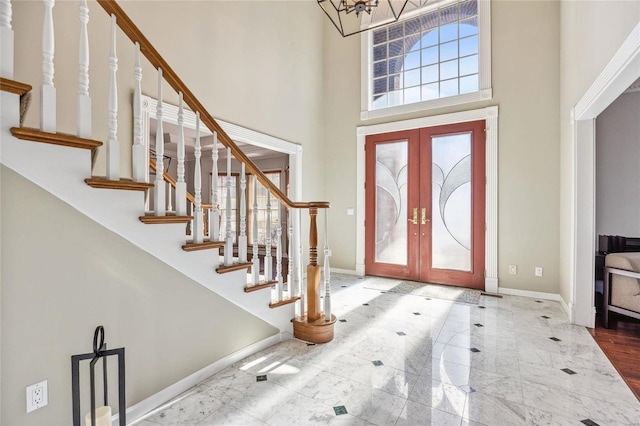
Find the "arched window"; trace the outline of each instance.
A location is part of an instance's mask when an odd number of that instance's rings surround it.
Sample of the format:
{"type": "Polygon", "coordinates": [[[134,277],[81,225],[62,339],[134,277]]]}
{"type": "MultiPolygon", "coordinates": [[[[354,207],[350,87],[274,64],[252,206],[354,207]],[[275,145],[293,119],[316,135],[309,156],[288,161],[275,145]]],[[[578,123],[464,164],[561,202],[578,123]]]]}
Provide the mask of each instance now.
{"type": "MultiPolygon", "coordinates": [[[[470,94],[477,93],[491,86],[486,77],[482,82],[480,60],[490,61],[490,57],[481,59],[481,50],[480,31],[489,31],[479,28],[479,12],[478,4],[489,0],[465,0],[420,14],[380,29],[374,30],[368,35],[370,39],[368,57],[368,110],[372,111],[470,94]]],[[[422,109],[428,108],[429,104],[424,104],[422,109]]]]}

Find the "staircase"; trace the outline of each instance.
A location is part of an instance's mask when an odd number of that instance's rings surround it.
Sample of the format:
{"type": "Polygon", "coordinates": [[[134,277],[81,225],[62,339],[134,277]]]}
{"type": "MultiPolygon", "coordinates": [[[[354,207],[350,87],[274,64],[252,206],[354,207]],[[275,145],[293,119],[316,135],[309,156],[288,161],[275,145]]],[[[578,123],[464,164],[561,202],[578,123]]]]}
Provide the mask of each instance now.
{"type": "MultiPolygon", "coordinates": [[[[333,339],[333,325],[336,319],[331,313],[329,276],[328,245],[324,247],[324,271],[318,262],[316,217],[320,211],[328,211],[329,202],[293,202],[243,153],[115,1],[97,0],[111,18],[111,35],[101,35],[110,40],[109,81],[91,82],[91,87],[109,87],[108,139],[104,141],[92,140],[91,105],[88,68],[89,48],[86,27],[89,18],[86,0],[80,2],[81,41],[78,54],[79,62],[57,72],[79,73],[77,135],[56,132],[56,93],[53,81],[54,29],[52,16],[54,0],[43,0],[44,15],[42,53],[41,116],[39,129],[21,127],[21,99],[26,100],[33,87],[13,75],[13,32],[11,26],[12,8],[10,0],[0,0],[1,62],[0,76],[1,108],[2,163],[94,220],[205,287],[284,332],[314,343],[324,343],[333,339]],[[217,241],[218,229],[217,193],[212,192],[209,205],[202,202],[202,181],[211,171],[200,171],[201,146],[196,141],[194,194],[187,193],[184,178],[184,142],[178,156],[178,178],[157,172],[155,182],[149,182],[149,168],[163,170],[162,93],[163,81],[179,94],[181,113],[188,108],[199,116],[196,126],[206,127],[214,135],[215,151],[219,142],[239,162],[255,182],[268,189],[270,199],[288,213],[289,236],[310,234],[306,286],[303,279],[302,246],[298,239],[290,238],[288,258],[291,266],[285,282],[282,273],[282,229],[275,229],[276,239],[271,241],[270,220],[267,220],[267,257],[271,256],[270,244],[277,248],[276,270],[272,272],[270,260],[259,265],[257,237],[247,242],[246,203],[241,204],[241,221],[235,256],[229,215],[224,241],[217,241]],[[117,76],[116,31],[121,31],[137,46],[136,67],[125,74],[135,76],[130,85],[133,91],[133,135],[118,134],[118,120],[131,120],[118,115],[117,82],[127,79],[117,76]],[[158,128],[154,159],[148,159],[149,147],[142,144],[143,125],[140,115],[141,60],[147,60],[158,72],[158,128]],[[92,176],[96,153],[100,149],[107,153],[107,176],[92,176]],[[121,140],[131,140],[132,165],[120,164],[121,140]],[[175,189],[175,213],[167,210],[167,195],[175,189]],[[300,229],[302,211],[310,215],[309,230],[300,229]],[[120,178],[122,167],[131,167],[132,180],[120,178]]],[[[251,226],[253,236],[257,235],[257,220],[251,226]]],[[[215,161],[212,176],[219,175],[215,161]]],[[[224,211],[230,215],[231,208],[229,204],[224,211]]]]}

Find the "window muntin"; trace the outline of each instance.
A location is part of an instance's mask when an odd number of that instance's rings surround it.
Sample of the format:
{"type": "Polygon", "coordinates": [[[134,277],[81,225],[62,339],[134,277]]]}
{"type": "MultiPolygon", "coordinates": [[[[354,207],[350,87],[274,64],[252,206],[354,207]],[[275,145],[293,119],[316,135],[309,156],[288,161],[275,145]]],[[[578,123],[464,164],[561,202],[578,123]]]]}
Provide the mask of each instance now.
{"type": "Polygon", "coordinates": [[[369,110],[380,109],[476,92],[480,90],[479,61],[478,4],[476,0],[467,0],[434,10],[372,32],[371,38],[369,110]]]}

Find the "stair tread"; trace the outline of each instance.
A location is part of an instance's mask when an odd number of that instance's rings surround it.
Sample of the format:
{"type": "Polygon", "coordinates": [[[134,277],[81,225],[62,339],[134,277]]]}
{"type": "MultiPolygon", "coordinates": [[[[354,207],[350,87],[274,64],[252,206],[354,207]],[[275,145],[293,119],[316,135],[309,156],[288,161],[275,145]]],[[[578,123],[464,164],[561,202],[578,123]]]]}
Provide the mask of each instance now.
{"type": "Polygon", "coordinates": [[[182,246],[183,251],[194,251],[210,249],[219,248],[224,247],[225,243],[224,241],[205,241],[202,243],[188,243],[182,246]]]}
{"type": "Polygon", "coordinates": [[[21,96],[31,91],[32,87],[31,85],[14,80],[0,77],[0,90],[20,95],[21,96]]]}
{"type": "Polygon", "coordinates": [[[228,266],[221,265],[215,271],[221,274],[249,268],[252,266],[252,262],[239,263],[237,262],[233,264],[228,266]]]}
{"type": "Polygon", "coordinates": [[[131,190],[144,191],[154,187],[154,184],[150,183],[142,182],[137,182],[127,179],[114,180],[110,180],[106,178],[100,177],[85,178],[85,182],[90,186],[94,188],[106,189],[127,190],[131,190]]]}
{"type": "Polygon", "coordinates": [[[277,302],[268,304],[271,309],[293,303],[297,301],[302,297],[298,296],[294,296],[294,297],[277,302]]]}
{"type": "Polygon", "coordinates": [[[273,280],[275,281],[260,281],[258,284],[250,286],[245,287],[244,290],[247,293],[253,292],[259,290],[274,287],[272,286],[278,283],[278,281],[273,280]]]}
{"type": "Polygon", "coordinates": [[[12,135],[19,139],[29,141],[46,143],[82,149],[96,149],[104,144],[100,141],[77,137],[78,136],[58,132],[54,133],[40,131],[40,129],[20,127],[12,127],[11,130],[12,135]]]}
{"type": "Polygon", "coordinates": [[[146,224],[166,224],[185,223],[189,222],[194,218],[191,216],[177,216],[173,215],[163,216],[156,216],[147,215],[139,217],[140,221],[146,224]]]}

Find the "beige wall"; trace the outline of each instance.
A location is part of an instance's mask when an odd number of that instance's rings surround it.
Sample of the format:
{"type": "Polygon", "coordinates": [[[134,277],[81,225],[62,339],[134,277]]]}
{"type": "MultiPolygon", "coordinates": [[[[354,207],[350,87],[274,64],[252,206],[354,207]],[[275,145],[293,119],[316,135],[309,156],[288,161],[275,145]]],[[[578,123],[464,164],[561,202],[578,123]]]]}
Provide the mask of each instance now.
{"type": "MultiPolygon", "coordinates": [[[[303,179],[304,199],[321,200],[323,193],[323,150],[322,47],[323,15],[314,1],[122,1],[121,6],[212,115],[233,123],[303,145],[303,179]]],[[[77,89],[77,67],[67,65],[77,63],[79,25],[77,12],[79,1],[57,1],[54,11],[56,29],[55,82],[58,94],[59,130],[74,133],[77,89]]],[[[94,134],[97,139],[106,140],[109,18],[96,2],[89,2],[90,67],[94,134]]],[[[40,1],[18,0],[14,2],[14,27],[16,34],[16,78],[39,87],[41,80],[41,32],[43,9],[40,1]]],[[[134,49],[130,41],[118,30],[119,138],[121,142],[122,176],[130,176],[131,107],[134,49]]],[[[157,99],[157,83],[155,71],[143,59],[143,93],[157,99]]],[[[38,90],[34,90],[32,108],[25,125],[38,126],[38,90]]],[[[101,149],[94,174],[104,175],[106,157],[101,149]]],[[[164,90],[165,100],[177,105],[177,96],[165,83],[164,90]]]]}
{"type": "Polygon", "coordinates": [[[2,425],[38,425],[69,424],[71,420],[71,355],[91,352],[94,327],[104,325],[109,348],[126,347],[127,405],[132,405],[230,353],[277,333],[277,329],[223,299],[91,220],[4,166],[2,170],[2,323],[2,425]],[[25,387],[48,378],[49,405],[28,415],[25,408],[25,387]]]}
{"type": "MultiPolygon", "coordinates": [[[[640,1],[572,1],[566,0],[561,2],[560,111],[561,152],[560,157],[561,184],[560,201],[560,223],[561,227],[559,237],[561,274],[560,294],[565,301],[570,301],[572,267],[571,262],[571,246],[572,242],[571,227],[572,219],[571,202],[572,198],[573,160],[574,151],[572,147],[571,132],[570,111],[586,92],[640,19],[640,1]]],[[[577,284],[592,286],[591,282],[577,284]]]]}
{"type": "Polygon", "coordinates": [[[498,260],[500,287],[557,293],[559,280],[557,238],[558,233],[559,167],[558,99],[559,79],[559,3],[550,1],[492,1],[492,72],[493,100],[466,105],[363,122],[359,120],[360,102],[360,41],[357,36],[343,40],[329,24],[325,24],[325,130],[327,172],[325,180],[327,198],[332,201],[331,240],[341,242],[333,245],[332,267],[355,269],[355,216],[346,216],[346,208],[355,206],[356,194],[355,180],[356,126],[439,114],[494,105],[499,106],[499,189],[498,260]],[[508,264],[518,264],[520,273],[515,276],[508,275],[508,264]],[[534,277],[534,266],[544,266],[544,277],[534,277]]]}

